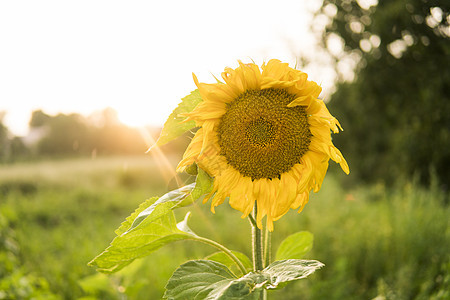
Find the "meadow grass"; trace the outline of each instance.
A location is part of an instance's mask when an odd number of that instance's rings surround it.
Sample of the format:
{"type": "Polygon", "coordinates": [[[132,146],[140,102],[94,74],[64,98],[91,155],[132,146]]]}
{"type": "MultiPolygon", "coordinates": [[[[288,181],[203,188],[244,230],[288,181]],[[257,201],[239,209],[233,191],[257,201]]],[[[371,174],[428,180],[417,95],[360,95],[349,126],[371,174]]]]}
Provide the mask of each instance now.
{"type": "MultiPolygon", "coordinates": [[[[116,157],[51,161],[12,165],[0,167],[0,299],[25,299],[33,297],[37,299],[161,299],[165,284],[177,266],[189,259],[202,258],[214,252],[209,246],[192,242],[178,243],[164,247],[147,258],[138,260],[114,275],[104,275],[87,266],[87,262],[106,248],[115,235],[114,231],[127,216],[142,202],[149,197],[162,194],[177,185],[166,169],[160,169],[157,160],[147,157],[116,157]]],[[[315,238],[313,250],[304,258],[321,260],[326,266],[308,278],[289,285],[284,289],[269,292],[269,299],[449,299],[450,267],[449,255],[450,241],[448,195],[435,184],[426,189],[418,187],[411,181],[396,184],[396,188],[389,189],[382,185],[355,187],[345,191],[333,175],[328,174],[320,192],[312,195],[310,201],[301,214],[292,211],[276,223],[273,236],[274,254],[278,244],[288,235],[304,229],[312,232],[315,238]]],[[[218,241],[230,248],[250,255],[250,228],[247,220],[239,218],[241,214],[225,204],[218,207],[214,216],[209,210],[209,205],[198,204],[175,212],[180,221],[188,210],[192,212],[190,226],[198,234],[218,241]]],[[[166,163],[173,169],[179,157],[172,157],[166,163]]]]}

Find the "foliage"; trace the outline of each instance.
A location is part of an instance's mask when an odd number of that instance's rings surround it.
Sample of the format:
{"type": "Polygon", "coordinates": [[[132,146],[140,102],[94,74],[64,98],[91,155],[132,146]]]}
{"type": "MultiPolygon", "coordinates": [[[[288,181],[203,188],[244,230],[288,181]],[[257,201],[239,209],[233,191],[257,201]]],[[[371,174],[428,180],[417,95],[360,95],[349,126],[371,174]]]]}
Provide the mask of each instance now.
{"type": "MultiPolygon", "coordinates": [[[[199,184],[192,184],[170,192],[161,197],[154,197],[146,201],[124,222],[116,232],[117,236],[106,250],[88,264],[97,267],[100,272],[111,273],[116,272],[134,261],[134,259],[146,256],[166,245],[177,241],[189,239],[194,241],[197,237],[186,226],[186,222],[177,224],[172,210],[179,207],[191,204],[210,190],[212,186],[210,183],[204,184],[199,179],[199,184]]],[[[199,176],[207,177],[207,173],[199,173],[199,176]]]]}
{"type": "Polygon", "coordinates": [[[293,234],[284,239],[277,250],[276,257],[277,260],[281,260],[285,259],[292,258],[298,259],[304,257],[304,255],[308,253],[312,248],[313,242],[313,235],[309,232],[305,231],[301,231],[293,234]]]}
{"type": "MultiPolygon", "coordinates": [[[[168,245],[146,258],[137,260],[122,270],[112,275],[97,273],[85,264],[114,237],[113,230],[146,196],[163,193],[164,183],[148,157],[134,158],[115,157],[106,159],[83,159],[48,162],[44,167],[39,163],[12,166],[0,169],[0,211],[7,222],[4,228],[8,228],[19,251],[13,268],[24,275],[45,279],[52,294],[64,299],[87,297],[95,299],[160,299],[164,292],[164,286],[177,266],[193,258],[206,258],[214,252],[210,246],[192,242],[168,245]],[[134,183],[124,183],[122,166],[127,163],[127,173],[134,183]],[[41,174],[39,183],[34,180],[36,174],[41,174]],[[49,169],[58,176],[53,177],[45,170],[49,169]]],[[[274,244],[280,244],[283,238],[305,228],[314,234],[314,248],[303,257],[309,259],[314,257],[325,263],[326,267],[312,275],[314,280],[302,281],[279,290],[269,291],[269,299],[298,299],[298,295],[303,295],[305,299],[372,299],[378,296],[388,299],[448,299],[450,276],[448,251],[450,244],[448,196],[435,185],[425,188],[418,187],[414,182],[398,183],[392,189],[380,184],[359,187],[344,192],[332,175],[325,179],[327,188],[311,196],[312,205],[306,207],[302,216],[292,211],[277,224],[274,244]]],[[[245,254],[247,234],[237,236],[236,232],[248,232],[248,221],[239,219],[240,214],[226,206],[217,209],[213,222],[208,222],[209,209],[208,205],[195,205],[177,210],[176,216],[182,218],[189,209],[199,217],[190,220],[192,230],[202,236],[211,236],[245,254]],[[230,217],[237,220],[230,223],[230,217]]],[[[0,276],[2,281],[16,280],[9,274],[0,276]]],[[[1,249],[0,256],[7,252],[1,249]]],[[[173,165],[179,159],[173,158],[173,165]]]]}
{"type": "Polygon", "coordinates": [[[315,233],[315,246],[311,253],[327,265],[305,292],[305,286],[294,286],[291,292],[303,292],[306,299],[373,299],[377,297],[389,299],[432,299],[434,295],[442,294],[449,287],[445,280],[449,275],[448,271],[449,257],[446,248],[450,247],[450,224],[447,216],[450,212],[448,205],[449,195],[443,193],[435,183],[427,191],[419,187],[415,182],[403,183],[398,182],[393,189],[380,184],[362,187],[337,197],[335,193],[344,193],[335,182],[326,182],[328,188],[320,197],[320,201],[315,197],[310,200],[315,201],[314,210],[307,213],[303,224],[308,224],[308,229],[315,233]],[[326,219],[320,216],[327,215],[326,219]]]}
{"type": "Polygon", "coordinates": [[[192,111],[202,100],[200,93],[198,89],[191,92],[190,94],[183,98],[179,105],[174,110],[168,118],[155,145],[161,146],[169,142],[182,135],[186,132],[192,129],[196,126],[195,122],[193,121],[184,122],[185,118],[182,114],[192,111]]]}
{"type": "MultiPolygon", "coordinates": [[[[249,258],[242,254],[238,257],[221,245],[213,241],[200,237],[187,226],[188,214],[183,222],[177,224],[173,210],[193,203],[199,198],[210,192],[212,187],[212,179],[203,171],[199,169],[196,182],[166,194],[160,198],[156,197],[150,199],[143,203],[120,227],[116,232],[118,236],[112,241],[110,246],[93,260],[89,264],[97,267],[100,272],[111,273],[117,272],[135,260],[149,255],[158,249],[177,241],[190,240],[202,242],[218,248],[232,260],[240,268],[239,272],[233,272],[225,265],[216,261],[219,257],[215,255],[214,260],[202,260],[190,261],[180,266],[174,273],[166,286],[165,298],[172,299],[257,299],[263,288],[272,289],[294,280],[303,279],[324,265],[318,261],[293,259],[277,260],[262,270],[248,273],[244,263],[249,262],[249,258]]],[[[296,249],[303,248],[300,252],[305,253],[312,247],[311,233],[297,235],[282,244],[289,244],[296,249]],[[296,248],[297,243],[302,246],[296,248]]],[[[284,251],[285,255],[291,252],[284,251]]],[[[296,255],[300,251],[294,251],[296,255]]]]}
{"type": "Polygon", "coordinates": [[[29,123],[30,128],[33,128],[45,126],[51,120],[51,116],[50,116],[41,110],[36,110],[32,112],[32,114],[29,123]]]}
{"type": "Polygon", "coordinates": [[[34,112],[30,123],[31,128],[35,129],[39,129],[44,132],[43,136],[38,142],[35,150],[37,155],[65,155],[84,154],[90,155],[94,150],[98,155],[115,153],[120,154],[141,153],[145,152],[146,145],[139,132],[135,129],[127,127],[120,123],[115,112],[111,109],[106,109],[95,117],[96,121],[91,121],[78,114],[59,114],[55,116],[49,116],[40,111],[34,112]]]}
{"type": "Polygon", "coordinates": [[[8,146],[9,146],[8,130],[6,126],[3,123],[3,119],[5,114],[4,112],[0,112],[0,161],[3,160],[9,156],[8,146]]]}
{"type": "Polygon", "coordinates": [[[170,279],[166,287],[165,299],[247,299],[259,299],[259,294],[263,287],[270,289],[274,289],[287,282],[307,277],[317,269],[323,266],[321,262],[310,260],[301,260],[292,259],[288,260],[280,260],[273,263],[260,272],[251,272],[240,278],[238,278],[223,264],[208,260],[195,260],[189,261],[179,267],[170,279]]]}
{"type": "Polygon", "coordinates": [[[134,199],[142,199],[150,190],[154,193],[160,193],[164,188],[164,181],[154,171],[158,169],[149,158],[116,157],[107,159],[70,160],[10,165],[0,168],[0,215],[6,219],[6,223],[1,223],[0,246],[3,241],[7,247],[14,246],[14,255],[7,249],[0,247],[0,257],[4,257],[10,267],[5,268],[0,264],[0,290],[8,293],[6,299],[52,299],[49,295],[54,294],[60,299],[72,299],[82,296],[77,280],[90,274],[89,270],[85,265],[87,260],[99,250],[92,242],[98,240],[106,242],[110,238],[111,224],[117,224],[138,202],[134,199]],[[124,175],[135,178],[133,184],[121,180],[124,175]],[[21,296],[13,297],[19,292],[21,296]],[[128,169],[122,170],[126,164],[128,169]]]}
{"type": "MultiPolygon", "coordinates": [[[[115,111],[111,107],[86,117],[76,113],[66,114],[49,115],[41,110],[33,111],[29,124],[29,134],[25,138],[13,136],[2,123],[3,114],[0,114],[0,162],[10,163],[15,161],[36,160],[51,157],[71,157],[82,156],[115,155],[144,154],[150,145],[155,143],[154,138],[160,133],[160,128],[147,127],[139,129],[126,126],[120,122],[115,111]]],[[[179,152],[186,147],[189,140],[189,134],[185,134],[171,144],[161,147],[165,153],[179,152]]],[[[196,97],[194,93],[187,97],[196,97]]]]}
{"type": "Polygon", "coordinates": [[[21,249],[15,238],[15,231],[9,227],[11,221],[4,216],[0,209],[0,299],[28,299],[32,298],[37,299],[60,299],[57,295],[52,293],[50,290],[48,281],[44,278],[31,273],[26,273],[24,268],[21,265],[21,249]]]}
{"type": "Polygon", "coordinates": [[[341,81],[337,86],[337,91],[331,98],[330,109],[341,122],[345,130],[345,134],[334,137],[336,145],[345,153],[355,177],[368,181],[384,180],[388,183],[399,176],[407,176],[416,172],[421,178],[421,183],[430,183],[431,167],[442,182],[450,182],[450,154],[448,150],[450,146],[450,32],[449,17],[450,3],[445,1],[401,0],[379,0],[377,5],[371,6],[369,1],[325,0],[321,10],[322,16],[326,15],[331,19],[324,34],[324,44],[328,44],[330,53],[335,53],[336,67],[339,74],[341,67],[340,61],[350,57],[359,62],[355,71],[356,79],[350,82],[341,81]],[[345,53],[337,55],[330,46],[332,40],[343,42],[345,53]]]}
{"type": "Polygon", "coordinates": [[[3,119],[5,115],[5,112],[0,112],[0,163],[9,162],[14,161],[18,157],[23,157],[29,154],[28,150],[21,138],[13,136],[9,131],[7,127],[3,123],[3,119]]]}

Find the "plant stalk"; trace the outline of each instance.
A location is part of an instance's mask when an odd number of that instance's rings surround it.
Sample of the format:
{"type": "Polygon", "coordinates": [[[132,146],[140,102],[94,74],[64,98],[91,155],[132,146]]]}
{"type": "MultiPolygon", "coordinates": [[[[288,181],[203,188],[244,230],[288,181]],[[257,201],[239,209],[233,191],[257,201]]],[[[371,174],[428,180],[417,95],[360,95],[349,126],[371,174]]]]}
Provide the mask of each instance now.
{"type": "Polygon", "coordinates": [[[263,260],[263,252],[262,233],[261,229],[258,228],[256,223],[255,221],[257,214],[257,204],[255,201],[255,203],[252,216],[253,222],[251,222],[252,226],[252,241],[253,263],[253,268],[255,272],[263,270],[264,261],[263,260]]]}
{"type": "MultiPolygon", "coordinates": [[[[252,227],[252,248],[253,268],[254,272],[262,271],[264,268],[264,254],[265,252],[263,242],[263,237],[262,230],[258,228],[256,220],[257,216],[257,201],[255,203],[252,215],[249,215],[249,219],[252,227]]],[[[263,288],[260,293],[260,300],[267,300],[267,290],[263,288]]]]}
{"type": "Polygon", "coordinates": [[[238,267],[244,276],[247,272],[244,266],[240,260],[233,254],[231,250],[230,250],[224,246],[212,240],[203,237],[197,236],[196,237],[192,239],[198,241],[199,241],[212,246],[220,250],[226,254],[229,258],[233,260],[233,261],[238,267]]]}
{"type": "Polygon", "coordinates": [[[271,262],[271,254],[272,256],[271,249],[271,233],[268,229],[267,224],[265,229],[264,244],[264,259],[265,263],[264,267],[267,267],[271,262]]]}

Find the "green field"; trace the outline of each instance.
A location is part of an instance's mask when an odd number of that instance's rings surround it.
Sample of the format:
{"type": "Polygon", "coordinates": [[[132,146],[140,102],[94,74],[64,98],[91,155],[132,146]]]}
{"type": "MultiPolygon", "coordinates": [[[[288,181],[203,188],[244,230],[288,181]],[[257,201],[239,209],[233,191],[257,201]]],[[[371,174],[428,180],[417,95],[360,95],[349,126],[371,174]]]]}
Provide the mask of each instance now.
{"type": "MultiPolygon", "coordinates": [[[[86,263],[106,248],[115,235],[114,231],[127,216],[142,202],[149,197],[162,194],[178,185],[170,174],[162,173],[151,156],[139,157],[118,157],[48,161],[0,166],[0,299],[160,299],[164,291],[164,285],[177,266],[189,259],[202,258],[214,252],[209,246],[188,242],[171,245],[157,251],[150,257],[136,261],[118,273],[109,276],[98,273],[86,263]]],[[[314,249],[304,258],[321,260],[326,266],[308,278],[294,283],[282,290],[269,292],[270,299],[450,299],[450,219],[449,198],[436,183],[426,189],[415,186],[413,180],[395,184],[395,188],[387,188],[381,184],[370,186],[355,186],[345,190],[333,175],[329,173],[319,193],[312,195],[309,203],[301,214],[292,211],[275,224],[273,239],[274,249],[289,234],[306,229],[315,236],[314,249]]],[[[232,249],[249,254],[250,229],[247,220],[240,219],[240,213],[224,205],[218,207],[214,216],[209,210],[209,205],[199,204],[176,212],[180,220],[188,210],[192,211],[191,228],[199,234],[217,240],[232,249]]],[[[174,170],[177,158],[171,158],[168,162],[174,170]]]]}

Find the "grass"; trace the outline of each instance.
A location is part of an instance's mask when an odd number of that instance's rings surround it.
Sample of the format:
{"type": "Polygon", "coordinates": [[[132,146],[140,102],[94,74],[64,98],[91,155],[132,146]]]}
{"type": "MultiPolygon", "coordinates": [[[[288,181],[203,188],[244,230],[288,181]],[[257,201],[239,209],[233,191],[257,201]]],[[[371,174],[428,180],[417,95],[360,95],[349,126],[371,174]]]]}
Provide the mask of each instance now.
{"type": "MultiPolygon", "coordinates": [[[[164,285],[177,266],[189,259],[202,258],[216,251],[210,247],[192,242],[174,244],[158,250],[150,257],[136,261],[119,273],[109,276],[98,273],[85,264],[106,247],[115,235],[114,230],[145,199],[155,195],[160,195],[175,186],[171,173],[159,168],[156,160],[148,157],[117,157],[50,161],[4,166],[0,167],[0,299],[160,299],[164,291],[164,285]]],[[[420,188],[411,182],[398,183],[396,189],[388,189],[381,185],[357,187],[344,191],[335,178],[329,173],[320,192],[311,196],[310,202],[300,215],[292,211],[276,223],[273,238],[274,251],[284,237],[301,230],[308,230],[315,235],[314,249],[304,258],[321,260],[326,266],[307,279],[293,283],[282,290],[269,292],[269,299],[446,299],[450,297],[450,262],[449,258],[450,240],[448,195],[434,185],[427,189],[420,188]]],[[[177,218],[181,219],[188,209],[192,211],[191,226],[198,234],[217,240],[232,249],[250,254],[248,221],[240,219],[240,213],[225,205],[218,207],[215,215],[210,213],[208,205],[199,204],[177,212],[177,218]]],[[[174,157],[167,162],[173,170],[178,158],[174,157]]]]}
{"type": "Polygon", "coordinates": [[[332,178],[328,178],[321,193],[312,197],[310,206],[306,208],[302,217],[297,220],[291,220],[292,224],[307,228],[315,234],[315,245],[310,255],[326,264],[323,271],[317,273],[317,278],[312,281],[304,281],[299,285],[292,285],[293,293],[303,293],[307,299],[444,299],[448,297],[450,274],[449,258],[450,241],[448,197],[436,187],[425,190],[408,183],[394,190],[386,190],[382,185],[358,189],[350,193],[344,193],[332,178]]]}

